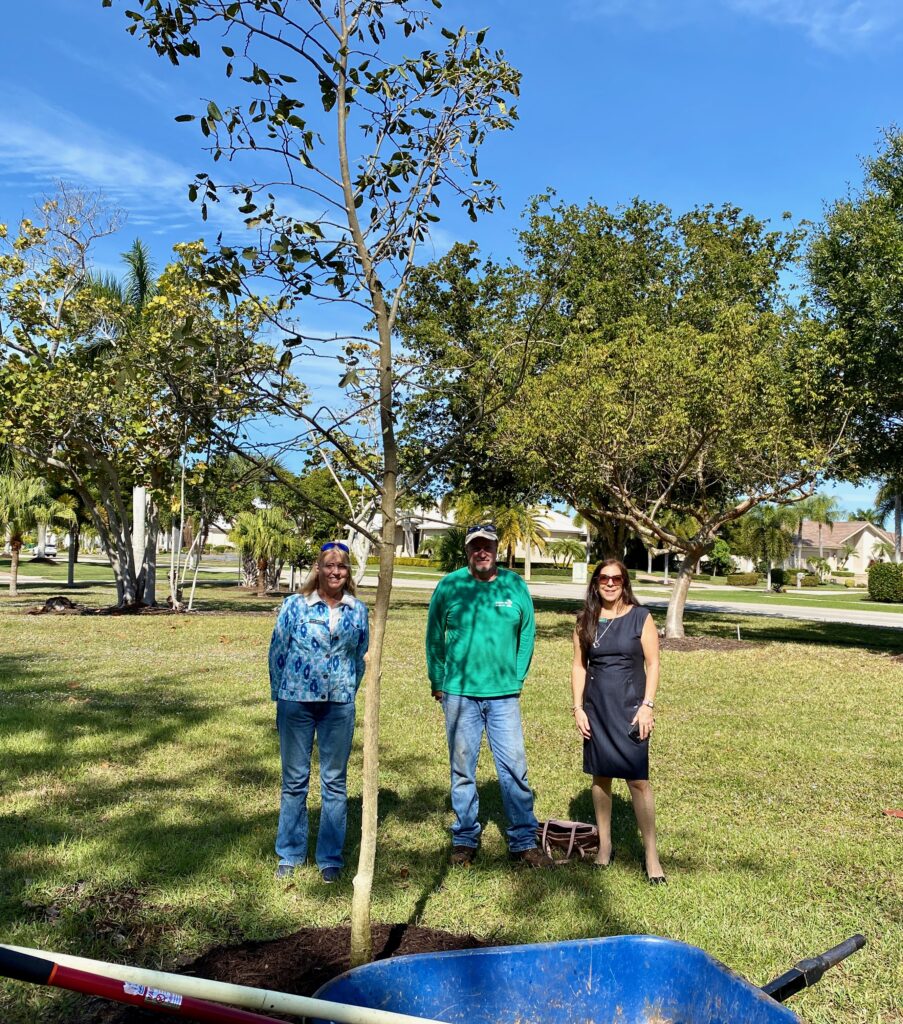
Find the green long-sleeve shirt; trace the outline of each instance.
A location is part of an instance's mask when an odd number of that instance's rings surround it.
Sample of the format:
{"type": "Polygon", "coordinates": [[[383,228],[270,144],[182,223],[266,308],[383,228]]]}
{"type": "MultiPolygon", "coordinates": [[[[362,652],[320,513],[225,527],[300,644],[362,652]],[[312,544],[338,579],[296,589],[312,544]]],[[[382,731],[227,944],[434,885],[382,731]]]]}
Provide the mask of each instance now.
{"type": "Polygon", "coordinates": [[[470,697],[483,698],[517,694],[522,688],[533,655],[535,636],[534,608],[526,584],[517,574],[500,568],[494,581],[486,582],[475,579],[466,567],[446,575],[438,585],[430,602],[426,638],[427,667],[432,689],[470,697]]]}

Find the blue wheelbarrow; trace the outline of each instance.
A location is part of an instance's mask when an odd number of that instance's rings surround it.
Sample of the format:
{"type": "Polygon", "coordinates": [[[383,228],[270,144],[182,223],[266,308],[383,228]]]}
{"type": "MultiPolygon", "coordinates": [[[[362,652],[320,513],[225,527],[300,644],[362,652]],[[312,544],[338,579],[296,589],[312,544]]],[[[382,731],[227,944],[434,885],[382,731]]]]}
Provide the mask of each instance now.
{"type": "Polygon", "coordinates": [[[741,1024],[790,1024],[800,1019],[780,1003],[801,989],[816,982],[826,970],[866,944],[859,934],[819,956],[807,959],[760,989],[699,948],[656,936],[630,935],[530,945],[496,947],[405,956],[379,961],[351,970],[319,988],[317,998],[426,1017],[452,1024],[741,1024]]]}

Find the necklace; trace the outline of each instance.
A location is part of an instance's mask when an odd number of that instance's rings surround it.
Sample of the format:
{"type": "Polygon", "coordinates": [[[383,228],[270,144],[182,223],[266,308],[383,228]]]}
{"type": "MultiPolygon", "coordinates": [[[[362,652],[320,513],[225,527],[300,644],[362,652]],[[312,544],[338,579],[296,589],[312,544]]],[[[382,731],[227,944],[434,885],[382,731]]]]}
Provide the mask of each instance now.
{"type": "Polygon", "coordinates": [[[606,623],[605,627],[593,642],[592,647],[595,649],[611,627],[614,621],[619,617],[620,605],[617,609],[613,609],[613,614],[611,619],[607,619],[600,617],[599,622],[604,622],[606,623]]]}

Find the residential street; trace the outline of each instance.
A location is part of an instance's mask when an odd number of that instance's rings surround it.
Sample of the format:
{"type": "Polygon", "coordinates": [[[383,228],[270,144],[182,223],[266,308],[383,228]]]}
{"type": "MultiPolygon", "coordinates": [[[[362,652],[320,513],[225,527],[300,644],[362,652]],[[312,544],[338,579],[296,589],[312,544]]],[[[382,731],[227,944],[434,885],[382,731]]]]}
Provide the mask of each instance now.
{"type": "MultiPolygon", "coordinates": [[[[832,622],[859,625],[884,626],[903,630],[903,615],[896,612],[865,611],[809,606],[794,607],[782,605],[769,608],[758,605],[726,601],[703,601],[689,599],[686,604],[687,611],[730,613],[739,615],[775,617],[807,621],[832,622]]],[[[579,584],[542,582],[527,584],[534,597],[581,600],[585,592],[585,586],[579,584]]],[[[412,578],[396,579],[394,587],[433,590],[437,581],[412,578]]],[[[668,602],[666,597],[656,597],[638,594],[641,603],[652,608],[664,609],[668,602]]],[[[362,582],[365,587],[376,587],[376,576],[365,576],[362,582]]]]}

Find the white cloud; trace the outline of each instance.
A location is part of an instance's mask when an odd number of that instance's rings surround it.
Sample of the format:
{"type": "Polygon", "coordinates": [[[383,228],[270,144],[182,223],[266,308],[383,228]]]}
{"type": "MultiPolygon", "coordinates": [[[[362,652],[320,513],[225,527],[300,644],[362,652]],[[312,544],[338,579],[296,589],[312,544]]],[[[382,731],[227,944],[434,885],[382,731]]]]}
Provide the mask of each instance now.
{"type": "Polygon", "coordinates": [[[577,0],[573,10],[577,18],[630,17],[648,29],[666,30],[680,24],[699,20],[711,14],[713,8],[720,7],[746,16],[803,31],[813,44],[821,48],[834,50],[863,49],[898,40],[903,34],[903,4],[898,0],[685,0],[681,4],[670,0],[577,0]]]}
{"type": "Polygon", "coordinates": [[[735,10],[776,23],[802,28],[815,45],[828,49],[863,48],[899,37],[903,31],[903,6],[899,0],[729,0],[730,6],[735,10]]]}

